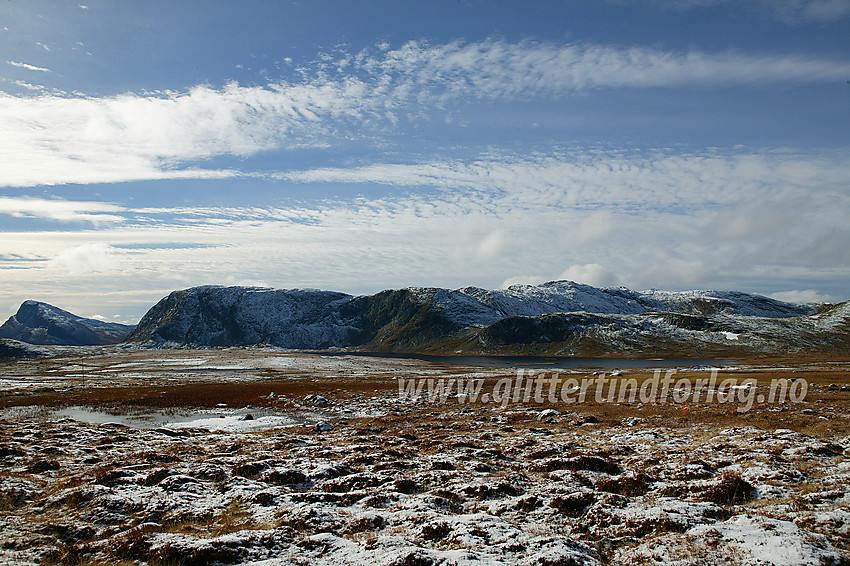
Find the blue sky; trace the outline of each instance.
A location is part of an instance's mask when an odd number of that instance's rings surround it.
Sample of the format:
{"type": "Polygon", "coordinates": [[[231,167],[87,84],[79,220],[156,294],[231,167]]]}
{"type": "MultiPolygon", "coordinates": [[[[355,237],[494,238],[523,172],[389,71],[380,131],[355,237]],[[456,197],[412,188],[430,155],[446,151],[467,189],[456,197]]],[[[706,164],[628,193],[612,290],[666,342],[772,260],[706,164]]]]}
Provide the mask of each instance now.
{"type": "Polygon", "coordinates": [[[793,301],[846,300],[850,286],[850,0],[649,0],[539,1],[48,2],[11,0],[0,7],[0,315],[11,314],[25,298],[41,299],[85,316],[133,322],[170,290],[201,284],[255,284],[281,288],[310,287],[362,293],[410,285],[499,287],[565,278],[600,286],[743,289],[793,301]]]}

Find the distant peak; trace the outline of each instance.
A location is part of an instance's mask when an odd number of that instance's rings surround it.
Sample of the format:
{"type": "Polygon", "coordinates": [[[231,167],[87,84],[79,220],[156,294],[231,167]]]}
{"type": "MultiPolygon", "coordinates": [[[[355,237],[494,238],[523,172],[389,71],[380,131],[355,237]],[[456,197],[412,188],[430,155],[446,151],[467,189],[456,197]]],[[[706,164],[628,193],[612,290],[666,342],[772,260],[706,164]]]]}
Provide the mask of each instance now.
{"type": "Polygon", "coordinates": [[[16,314],[0,326],[0,338],[9,338],[33,344],[90,345],[112,344],[119,342],[132,330],[132,326],[81,317],[47,303],[34,300],[24,300],[16,314]]]}

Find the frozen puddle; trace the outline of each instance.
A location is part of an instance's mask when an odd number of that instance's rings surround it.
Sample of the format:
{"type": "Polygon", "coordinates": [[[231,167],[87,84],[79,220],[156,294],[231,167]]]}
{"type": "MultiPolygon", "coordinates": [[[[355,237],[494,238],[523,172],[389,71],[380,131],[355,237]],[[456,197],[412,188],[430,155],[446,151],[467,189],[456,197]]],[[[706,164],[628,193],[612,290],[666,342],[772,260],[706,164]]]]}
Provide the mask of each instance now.
{"type": "Polygon", "coordinates": [[[260,416],[250,414],[236,414],[212,416],[205,416],[187,421],[166,424],[164,428],[199,428],[213,430],[238,431],[255,431],[296,425],[301,423],[290,417],[275,414],[260,416]]]}
{"type": "Polygon", "coordinates": [[[80,422],[96,424],[117,424],[139,429],[166,428],[175,429],[198,428],[213,430],[236,431],[256,431],[302,424],[301,420],[263,409],[250,408],[236,409],[193,410],[182,412],[113,413],[80,406],[75,406],[54,410],[49,410],[38,407],[15,407],[0,411],[0,418],[7,420],[25,421],[29,420],[54,421],[69,419],[80,422]]]}

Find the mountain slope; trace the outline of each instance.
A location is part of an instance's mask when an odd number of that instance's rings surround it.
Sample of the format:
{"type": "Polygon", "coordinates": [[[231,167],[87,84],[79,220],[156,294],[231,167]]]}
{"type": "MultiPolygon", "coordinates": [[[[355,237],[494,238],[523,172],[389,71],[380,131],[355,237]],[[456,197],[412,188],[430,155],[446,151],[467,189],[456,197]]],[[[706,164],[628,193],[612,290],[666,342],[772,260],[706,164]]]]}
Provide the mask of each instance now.
{"type": "Polygon", "coordinates": [[[45,303],[30,300],[23,302],[16,314],[9,318],[0,328],[0,337],[38,345],[100,345],[120,343],[132,332],[133,326],[105,322],[81,317],[45,303]]]}
{"type": "Polygon", "coordinates": [[[348,342],[357,331],[338,316],[335,303],[348,300],[349,296],[341,293],[305,290],[275,290],[261,288],[204,286],[173,292],[150,309],[130,336],[130,341],[151,340],[165,342],[211,346],[244,345],[262,343],[281,345],[294,348],[321,348],[348,342]]]}
{"type": "Polygon", "coordinates": [[[623,288],[600,289],[563,280],[535,286],[517,285],[504,290],[416,288],[383,291],[373,295],[355,296],[329,291],[206,286],[176,291],[164,298],[147,313],[127,341],[164,346],[221,346],[263,344],[299,349],[349,348],[376,352],[481,353],[579,355],[731,355],[790,352],[810,348],[832,351],[846,347],[848,308],[838,305],[817,313],[813,307],[786,303],[757,295],[731,291],[638,292],[623,288]]]}
{"type": "Polygon", "coordinates": [[[850,353],[850,302],[841,304],[831,316],[810,315],[797,317],[773,318],[732,315],[697,316],[670,312],[629,315],[578,313],[558,313],[527,317],[511,317],[472,332],[467,336],[452,343],[453,353],[474,353],[485,352],[503,355],[534,355],[709,357],[812,353],[850,353]]]}

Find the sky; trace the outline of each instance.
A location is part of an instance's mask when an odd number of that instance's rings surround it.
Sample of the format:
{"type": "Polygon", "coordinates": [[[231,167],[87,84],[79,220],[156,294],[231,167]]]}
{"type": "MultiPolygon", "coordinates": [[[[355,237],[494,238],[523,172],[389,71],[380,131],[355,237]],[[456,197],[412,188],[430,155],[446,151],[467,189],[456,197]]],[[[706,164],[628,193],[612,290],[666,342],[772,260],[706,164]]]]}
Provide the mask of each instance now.
{"type": "Polygon", "coordinates": [[[42,300],[83,316],[133,323],[172,290],[207,284],[329,289],[359,294],[409,286],[500,288],[560,279],[636,289],[738,289],[795,302],[848,300],[850,287],[850,0],[491,0],[129,1],[6,0],[0,4],[0,316],[7,317],[26,299],[42,300]]]}

